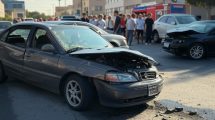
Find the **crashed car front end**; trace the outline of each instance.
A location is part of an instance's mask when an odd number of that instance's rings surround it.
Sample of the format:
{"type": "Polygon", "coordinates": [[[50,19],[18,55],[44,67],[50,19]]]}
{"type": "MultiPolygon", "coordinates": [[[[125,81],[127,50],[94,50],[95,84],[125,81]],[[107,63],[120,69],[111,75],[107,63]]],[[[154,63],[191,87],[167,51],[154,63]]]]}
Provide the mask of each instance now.
{"type": "Polygon", "coordinates": [[[139,52],[125,49],[122,49],[112,49],[90,50],[86,50],[75,52],[71,54],[74,57],[84,60],[89,61],[79,67],[82,68],[82,73],[93,79],[94,84],[96,88],[98,97],[101,103],[106,106],[119,107],[123,107],[136,105],[144,103],[155,98],[161,91],[163,84],[163,79],[159,74],[156,67],[152,63],[153,60],[144,55],[139,52]],[[97,71],[97,73],[93,72],[91,71],[97,71]]]}
{"type": "Polygon", "coordinates": [[[181,30],[174,30],[170,31],[167,33],[168,37],[164,40],[163,45],[163,49],[168,52],[173,54],[180,55],[186,54],[190,45],[192,44],[194,40],[197,42],[198,35],[202,34],[194,30],[190,29],[183,30],[179,29],[181,30]]]}

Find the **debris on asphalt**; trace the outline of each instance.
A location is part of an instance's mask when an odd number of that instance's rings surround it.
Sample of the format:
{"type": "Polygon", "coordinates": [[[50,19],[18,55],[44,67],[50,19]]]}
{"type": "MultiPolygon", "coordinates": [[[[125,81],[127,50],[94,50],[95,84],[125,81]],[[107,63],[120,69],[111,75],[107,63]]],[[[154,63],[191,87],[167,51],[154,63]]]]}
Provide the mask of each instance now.
{"type": "Polygon", "coordinates": [[[197,112],[192,111],[188,111],[188,114],[192,116],[197,115],[197,112]]]}

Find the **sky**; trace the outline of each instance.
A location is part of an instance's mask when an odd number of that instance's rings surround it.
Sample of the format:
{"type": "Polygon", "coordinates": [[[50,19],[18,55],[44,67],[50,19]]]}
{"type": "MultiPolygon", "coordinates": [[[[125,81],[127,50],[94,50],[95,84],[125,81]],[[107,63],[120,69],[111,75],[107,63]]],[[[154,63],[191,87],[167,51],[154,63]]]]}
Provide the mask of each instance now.
{"type": "MultiPolygon", "coordinates": [[[[55,10],[55,6],[58,6],[59,4],[58,0],[25,0],[26,9],[30,11],[37,11],[43,13],[45,13],[47,15],[54,15],[55,10]]],[[[65,5],[66,2],[66,5],[72,4],[72,0],[61,0],[61,6],[65,5]]]]}

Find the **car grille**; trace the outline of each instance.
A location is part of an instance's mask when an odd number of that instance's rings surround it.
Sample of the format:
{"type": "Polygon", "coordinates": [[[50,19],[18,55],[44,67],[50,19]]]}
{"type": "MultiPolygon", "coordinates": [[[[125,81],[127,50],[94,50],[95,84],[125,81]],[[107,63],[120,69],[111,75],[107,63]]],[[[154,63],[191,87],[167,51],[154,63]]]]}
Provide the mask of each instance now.
{"type": "Polygon", "coordinates": [[[143,80],[151,80],[156,79],[157,73],[153,71],[147,71],[145,72],[140,72],[140,76],[142,79],[143,80]]]}

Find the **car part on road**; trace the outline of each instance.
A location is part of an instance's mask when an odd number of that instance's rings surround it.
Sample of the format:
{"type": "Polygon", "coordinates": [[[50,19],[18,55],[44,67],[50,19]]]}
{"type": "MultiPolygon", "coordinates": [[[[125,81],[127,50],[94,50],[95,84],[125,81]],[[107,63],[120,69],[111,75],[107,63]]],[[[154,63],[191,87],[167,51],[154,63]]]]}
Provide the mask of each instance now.
{"type": "Polygon", "coordinates": [[[72,75],[68,77],[66,82],[64,86],[64,95],[67,102],[73,109],[78,110],[84,110],[88,108],[92,104],[94,97],[93,88],[89,82],[88,79],[84,79],[83,77],[76,75],[72,75]]]}
{"type": "Polygon", "coordinates": [[[195,60],[203,58],[205,54],[205,49],[203,45],[199,44],[195,44],[191,46],[189,50],[189,56],[193,59],[197,59],[195,60]]]}

